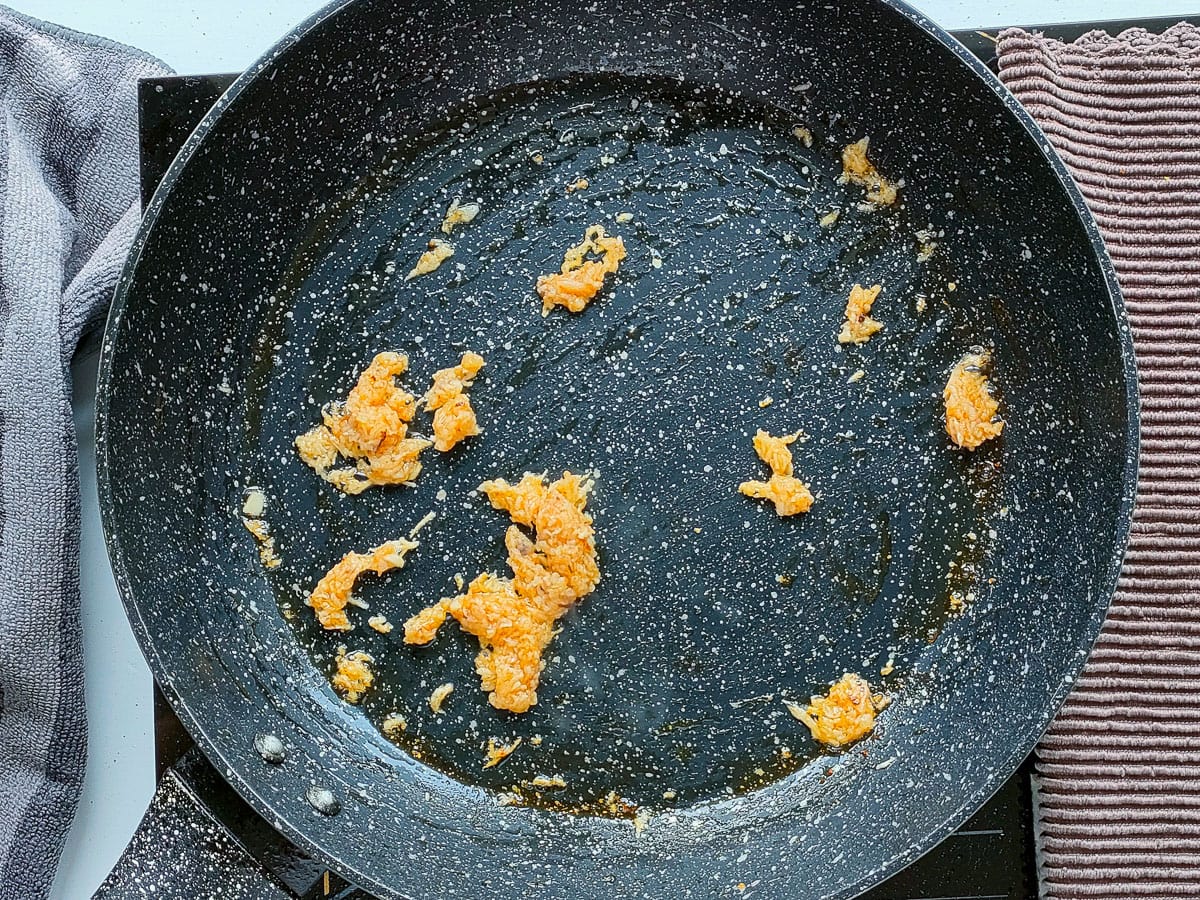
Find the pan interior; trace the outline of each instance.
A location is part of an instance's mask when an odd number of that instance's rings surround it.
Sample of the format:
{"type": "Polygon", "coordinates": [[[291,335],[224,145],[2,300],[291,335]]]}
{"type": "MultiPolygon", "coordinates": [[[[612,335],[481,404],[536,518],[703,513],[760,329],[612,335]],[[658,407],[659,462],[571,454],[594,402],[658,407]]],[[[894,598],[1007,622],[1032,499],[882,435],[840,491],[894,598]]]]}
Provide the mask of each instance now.
{"type": "MultiPolygon", "coordinates": [[[[564,79],[513,88],[461,106],[417,141],[393,137],[382,162],[339,203],[321,206],[296,257],[236,353],[251,353],[236,487],[261,485],[283,564],[264,573],[247,534],[238,549],[248,579],[264,579],[318,669],[330,673],[338,644],[373,654],[377,681],[358,708],[373,724],[397,712],[408,722],[397,743],[414,757],[468,783],[517,792],[523,803],[611,814],[610,791],[634,805],[669,807],[744,792],[805,766],[825,767],[822,752],[782,703],[805,700],[847,671],[861,672],[875,687],[914,701],[929,689],[928,660],[946,623],[949,590],[974,591],[981,607],[990,601],[988,554],[1007,528],[1006,439],[969,454],[951,449],[942,429],[940,394],[949,367],[974,344],[993,347],[1000,396],[1027,435],[1044,412],[1020,405],[1029,386],[1011,364],[1003,337],[1012,317],[973,266],[996,242],[984,223],[953,216],[970,203],[959,183],[906,187],[898,210],[861,209],[862,188],[839,183],[841,146],[862,136],[838,121],[668,79],[607,76],[564,79]],[[507,575],[502,538],[509,521],[474,490],[484,479],[565,470],[597,473],[591,502],[603,581],[567,615],[548,650],[536,708],[521,717],[491,709],[472,669],[477,642],[450,621],[427,649],[404,646],[401,622],[483,570],[507,575]],[[398,349],[411,358],[405,384],[417,395],[467,348],[488,361],[470,394],[485,433],[446,455],[427,450],[417,486],[342,496],[304,467],[291,447],[294,437],[319,421],[322,403],[343,397],[375,352],[398,349]],[[343,554],[401,536],[429,511],[437,513],[404,571],[360,580],[350,634],[322,633],[303,601],[314,583],[343,554]],[[542,315],[533,285],[593,223],[623,237],[629,254],[618,274],[585,312],[542,315]],[[736,492],[740,480],[766,477],[750,443],[756,429],[805,435],[794,447],[797,471],[819,498],[809,514],[786,519],[736,492]],[[874,313],[886,329],[862,347],[841,347],[836,340],[849,290],[855,282],[884,285],[874,313]],[[405,278],[454,199],[481,204],[478,219],[453,233],[454,256],[432,275],[405,278]],[[481,769],[489,737],[507,743],[519,737],[523,745],[496,769],[481,769]],[[427,703],[434,686],[456,685],[440,716],[427,703]],[[541,791],[521,785],[538,775],[561,776],[567,787],[541,791]],[[385,636],[366,627],[371,614],[385,614],[397,628],[385,636]],[[940,246],[920,262],[918,230],[940,246]],[[811,130],[811,148],[793,129],[811,130]]],[[[903,179],[907,161],[880,133],[871,147],[884,174],[903,179]]]]}

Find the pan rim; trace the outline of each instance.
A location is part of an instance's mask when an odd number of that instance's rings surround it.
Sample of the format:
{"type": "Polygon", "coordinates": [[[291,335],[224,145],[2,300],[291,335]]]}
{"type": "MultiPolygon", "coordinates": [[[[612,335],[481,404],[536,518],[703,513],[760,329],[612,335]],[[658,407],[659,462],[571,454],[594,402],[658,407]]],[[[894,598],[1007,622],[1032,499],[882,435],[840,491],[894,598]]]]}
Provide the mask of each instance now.
{"type": "MultiPolygon", "coordinates": [[[[928,833],[927,844],[889,858],[871,873],[877,884],[916,861],[944,841],[999,790],[1031,754],[1062,707],[1095,648],[1117,588],[1131,532],[1136,495],[1140,455],[1140,392],[1133,337],[1118,277],[1096,221],[1074,179],[1042,129],[997,76],[960,41],[903,0],[875,0],[896,10],[952,52],[956,58],[998,95],[1006,110],[1013,115],[1034,141],[1064,191],[1089,240],[1107,289],[1121,351],[1125,393],[1126,418],[1124,480],[1114,535],[1116,545],[1111,564],[1095,596],[1097,600],[1088,621],[1090,633],[1086,654],[1078,654],[1049,698],[1041,721],[1014,750],[936,829],[928,833]]],[[[850,900],[870,890],[870,886],[861,889],[851,888],[831,896],[829,900],[850,900]]],[[[1037,828],[1035,809],[1033,827],[1037,828]]]]}
{"type": "MultiPolygon", "coordinates": [[[[1087,654],[1078,654],[1065,668],[1064,676],[1047,699],[1044,712],[1015,744],[1012,753],[966,794],[957,807],[908,850],[893,855],[851,885],[827,896],[836,900],[847,900],[866,891],[936,847],[987,801],[1027,758],[1066,699],[1094,648],[1116,589],[1132,525],[1140,447],[1140,415],[1138,381],[1133,339],[1117,277],[1095,220],[1066,167],[1038,125],[997,77],[957,39],[902,0],[863,0],[893,10],[952,53],[959,63],[988,86],[1031,138],[1057,180],[1086,235],[1106,288],[1121,354],[1125,391],[1126,421],[1123,487],[1113,532],[1104,543],[1115,547],[1110,565],[1099,580],[1083,636],[1090,636],[1087,654]]],[[[158,683],[195,742],[247,802],[298,846],[365,888],[392,896],[402,895],[361,868],[338,859],[296,827],[242,775],[171,683],[168,669],[133,598],[133,587],[117,535],[108,442],[115,339],[145,244],[176,181],[225,111],[277,60],[321,24],[356,4],[357,0],[333,0],[289,31],[236,79],[188,137],[151,197],[119,278],[105,326],[97,384],[96,425],[97,489],[105,544],[117,588],[139,645],[158,683]]]]}

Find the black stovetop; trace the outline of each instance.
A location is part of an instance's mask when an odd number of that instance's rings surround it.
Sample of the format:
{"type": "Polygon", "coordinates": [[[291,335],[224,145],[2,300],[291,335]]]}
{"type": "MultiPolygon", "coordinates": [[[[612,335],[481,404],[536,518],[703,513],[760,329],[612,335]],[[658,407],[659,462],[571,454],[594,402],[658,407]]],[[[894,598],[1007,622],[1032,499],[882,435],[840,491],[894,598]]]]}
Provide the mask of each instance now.
{"type": "MultiPolygon", "coordinates": [[[[279,900],[321,898],[369,900],[368,894],[350,885],[299,850],[247,805],[198,751],[171,709],[155,690],[155,714],[159,788],[138,834],[94,899],[119,900],[152,896],[164,900],[217,896],[240,900],[279,900]]],[[[1032,761],[1027,761],[967,823],[918,861],[863,896],[863,900],[1022,900],[1037,897],[1032,802],[1032,761]]],[[[236,76],[232,75],[166,77],[142,81],[139,96],[142,203],[146,204],[182,143],[236,76]]],[[[1136,25],[1156,32],[1175,23],[1170,19],[1047,26],[1037,29],[1067,41],[1098,27],[1114,33],[1136,25]]],[[[993,30],[956,33],[956,37],[989,65],[995,67],[993,30]]]]}

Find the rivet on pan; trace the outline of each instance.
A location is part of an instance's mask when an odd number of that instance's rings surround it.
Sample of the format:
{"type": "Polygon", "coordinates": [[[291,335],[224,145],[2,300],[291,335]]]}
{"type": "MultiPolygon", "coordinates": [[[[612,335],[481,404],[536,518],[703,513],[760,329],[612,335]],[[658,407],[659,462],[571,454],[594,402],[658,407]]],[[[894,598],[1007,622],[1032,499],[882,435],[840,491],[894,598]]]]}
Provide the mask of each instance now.
{"type": "Polygon", "coordinates": [[[311,786],[307,790],[305,795],[306,799],[313,808],[324,815],[331,816],[337,815],[341,809],[341,804],[330,790],[316,786],[311,786]]]}
{"type": "Polygon", "coordinates": [[[273,734],[260,734],[254,737],[254,748],[265,761],[272,764],[281,764],[285,758],[285,749],[281,740],[273,734]]]}

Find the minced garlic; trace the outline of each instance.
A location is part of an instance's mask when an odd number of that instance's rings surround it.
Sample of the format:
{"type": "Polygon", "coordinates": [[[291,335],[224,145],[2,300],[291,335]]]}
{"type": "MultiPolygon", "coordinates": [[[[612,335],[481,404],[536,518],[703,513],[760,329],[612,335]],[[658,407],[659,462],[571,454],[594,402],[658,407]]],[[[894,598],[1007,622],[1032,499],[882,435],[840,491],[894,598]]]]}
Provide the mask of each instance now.
{"type": "Polygon", "coordinates": [[[463,204],[456,198],[452,202],[441,224],[441,232],[450,235],[456,226],[470,224],[477,217],[481,208],[478,203],[471,203],[463,204]]]}
{"type": "Polygon", "coordinates": [[[260,560],[263,566],[269,569],[276,568],[281,564],[281,560],[276,551],[275,539],[270,533],[269,525],[262,519],[243,515],[242,520],[243,525],[254,537],[257,543],[260,560]]]}
{"type": "Polygon", "coordinates": [[[918,263],[924,263],[930,260],[938,247],[938,243],[933,240],[933,232],[923,230],[916,232],[917,246],[917,253],[916,258],[918,263]]]}
{"type": "Polygon", "coordinates": [[[338,647],[336,671],[331,680],[332,686],[350,703],[357,703],[374,682],[374,676],[369,664],[373,662],[371,655],[363,651],[346,652],[346,647],[342,645],[338,647]]]}
{"type": "Polygon", "coordinates": [[[418,547],[418,543],[401,538],[378,546],[364,553],[349,552],[325,574],[313,590],[306,602],[314,611],[322,627],[329,630],[347,631],[353,628],[345,613],[346,606],[350,604],[354,583],[361,574],[368,572],[381,575],[391,570],[404,567],[406,554],[418,547]]]}
{"type": "Polygon", "coordinates": [[[447,452],[464,439],[481,433],[474,410],[465,392],[485,363],[483,357],[469,351],[464,353],[459,364],[436,372],[431,387],[424,397],[425,407],[434,413],[433,422],[434,448],[440,452],[447,452]]]}
{"type": "Polygon", "coordinates": [[[857,282],[851,289],[845,312],[845,321],[838,336],[839,343],[863,344],[884,327],[882,323],[872,318],[869,314],[875,301],[881,290],[881,285],[877,284],[865,289],[857,282]]]}
{"type": "Polygon", "coordinates": [[[964,355],[952,370],[943,393],[945,408],[946,430],[952,441],[961,448],[973,450],[986,441],[1000,435],[1006,423],[998,415],[999,405],[991,394],[991,387],[987,372],[990,366],[990,355],[985,350],[964,355]]]}
{"type": "Polygon", "coordinates": [[[368,620],[368,625],[374,630],[382,634],[387,634],[391,632],[395,626],[383,615],[373,615],[368,620]]]}
{"type": "Polygon", "coordinates": [[[508,744],[501,744],[494,738],[489,738],[485,759],[482,768],[486,769],[495,767],[501,763],[519,747],[522,742],[522,737],[517,737],[514,741],[508,744]]]}
{"type": "Polygon", "coordinates": [[[843,747],[865,736],[874,729],[876,713],[887,705],[887,698],[881,694],[872,694],[870,687],[858,674],[847,673],[831,687],[827,695],[811,697],[807,708],[786,700],[785,705],[791,715],[805,724],[817,741],[832,747],[843,747]]]}
{"type": "Polygon", "coordinates": [[[448,616],[453,616],[463,630],[477,637],[481,647],[474,664],[492,706],[521,714],[537,703],[537,688],[543,666],[542,653],[554,635],[556,622],[577,600],[594,590],[600,576],[591,516],[584,512],[589,484],[578,476],[566,471],[559,480],[548,484],[544,475],[526,474],[515,486],[502,480],[484,482],[480,487],[495,508],[507,511],[514,523],[505,535],[512,580],[484,572],[473,580],[462,595],[445,598],[414,615],[405,624],[405,642],[420,645],[432,641],[448,616]],[[534,530],[533,540],[518,525],[534,530]]]}
{"type": "Polygon", "coordinates": [[[789,445],[798,439],[800,432],[782,437],[774,437],[760,428],[754,438],[754,447],[758,457],[773,471],[768,482],[746,481],[739,486],[739,491],[749,497],[768,500],[772,502],[778,515],[782,517],[807,512],[815,500],[808,486],[793,476],[793,461],[789,445]]]}
{"type": "Polygon", "coordinates": [[[431,694],[429,700],[429,705],[432,711],[436,714],[440,714],[444,703],[453,691],[454,687],[453,683],[448,682],[436,687],[431,694]]]}
{"type": "Polygon", "coordinates": [[[397,713],[391,713],[382,721],[381,726],[382,733],[390,739],[396,739],[403,732],[407,729],[407,722],[404,716],[397,713]]]}
{"type": "Polygon", "coordinates": [[[436,270],[448,259],[454,256],[454,248],[449,242],[438,238],[432,238],[428,244],[428,248],[419,258],[415,265],[406,276],[406,281],[410,281],[418,277],[431,273],[436,270]]]}
{"type": "Polygon", "coordinates": [[[867,136],[846,146],[842,153],[843,172],[839,180],[844,183],[852,182],[865,188],[868,203],[876,207],[892,205],[897,201],[899,184],[885,179],[867,157],[869,142],[867,136]]]}
{"type": "Polygon", "coordinates": [[[543,302],[543,315],[547,315],[554,306],[562,306],[573,312],[581,312],[602,288],[607,275],[617,272],[621,261],[625,258],[626,252],[622,238],[618,236],[608,237],[602,225],[595,225],[587,228],[583,241],[567,250],[559,273],[540,276],[537,282],[537,291],[543,302]],[[587,259],[589,253],[601,259],[587,259]]]}
{"type": "Polygon", "coordinates": [[[251,487],[246,490],[243,501],[242,514],[247,517],[254,518],[259,518],[264,514],[266,505],[266,497],[265,493],[261,488],[251,487]]]}
{"type": "Polygon", "coordinates": [[[427,439],[408,436],[407,428],[416,412],[416,398],[397,384],[396,379],[407,370],[408,360],[404,354],[385,352],[376,355],[343,402],[329,404],[322,412],[323,423],[296,438],[295,445],[302,460],[322,478],[347,494],[357,494],[373,485],[411,484],[421,471],[420,453],[431,444],[427,439]],[[354,467],[334,468],[339,456],[356,462],[354,467]]]}

